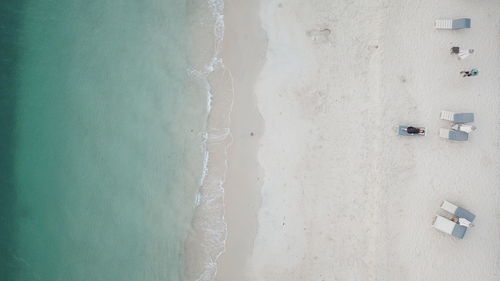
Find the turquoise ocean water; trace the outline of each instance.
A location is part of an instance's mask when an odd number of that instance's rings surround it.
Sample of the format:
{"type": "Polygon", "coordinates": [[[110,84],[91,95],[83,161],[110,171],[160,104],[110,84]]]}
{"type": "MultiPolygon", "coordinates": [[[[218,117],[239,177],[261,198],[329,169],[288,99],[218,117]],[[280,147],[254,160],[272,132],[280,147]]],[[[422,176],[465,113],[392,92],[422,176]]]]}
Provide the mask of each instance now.
{"type": "Polygon", "coordinates": [[[0,280],[66,280],[120,281],[125,280],[183,280],[184,240],[190,227],[203,164],[203,153],[200,147],[200,134],[206,126],[207,98],[201,86],[194,86],[188,71],[190,67],[188,42],[189,6],[184,1],[166,0],[79,0],[38,0],[20,1],[5,0],[0,5],[1,13],[1,111],[0,240],[0,280]]]}

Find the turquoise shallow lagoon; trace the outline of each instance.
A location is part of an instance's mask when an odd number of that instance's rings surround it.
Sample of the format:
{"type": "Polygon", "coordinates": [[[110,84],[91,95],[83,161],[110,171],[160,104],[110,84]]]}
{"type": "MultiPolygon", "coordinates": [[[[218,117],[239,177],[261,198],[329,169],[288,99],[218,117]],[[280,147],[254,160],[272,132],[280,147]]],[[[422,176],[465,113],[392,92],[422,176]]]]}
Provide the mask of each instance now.
{"type": "Polygon", "coordinates": [[[0,147],[1,161],[0,280],[96,280],[116,281],[125,280],[183,280],[183,242],[189,229],[202,168],[203,154],[200,148],[200,135],[206,123],[206,94],[190,85],[186,30],[187,7],[184,1],[166,0],[132,1],[93,0],[87,1],[63,0],[9,1],[0,4],[3,17],[0,21],[2,30],[1,77],[2,138],[0,147]]]}

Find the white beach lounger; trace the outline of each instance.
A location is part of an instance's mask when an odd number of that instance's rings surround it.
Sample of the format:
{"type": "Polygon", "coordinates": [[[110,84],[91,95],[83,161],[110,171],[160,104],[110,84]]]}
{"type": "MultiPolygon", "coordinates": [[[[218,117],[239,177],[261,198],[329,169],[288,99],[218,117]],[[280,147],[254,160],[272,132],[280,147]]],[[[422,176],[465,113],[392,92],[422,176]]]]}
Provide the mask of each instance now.
{"type": "Polygon", "coordinates": [[[439,134],[440,137],[455,141],[467,141],[468,139],[468,133],[460,131],[452,130],[444,128],[441,128],[439,134]]]}
{"type": "Polygon", "coordinates": [[[444,217],[437,215],[433,223],[433,227],[443,232],[458,238],[462,240],[467,230],[467,227],[463,226],[460,225],[444,217]]]}
{"type": "Polygon", "coordinates": [[[450,121],[454,123],[460,124],[461,123],[466,123],[473,122],[474,120],[474,113],[457,113],[449,111],[441,111],[440,119],[441,117],[441,119],[450,121]]]}
{"type": "Polygon", "coordinates": [[[471,222],[473,222],[476,216],[474,214],[467,210],[463,208],[457,206],[447,201],[443,201],[440,207],[444,210],[450,213],[455,215],[460,218],[464,218],[471,222]]]}
{"type": "Polygon", "coordinates": [[[471,19],[467,18],[462,18],[458,19],[439,19],[435,20],[435,28],[438,29],[444,29],[455,30],[459,29],[470,28],[471,26],[471,19]]]}

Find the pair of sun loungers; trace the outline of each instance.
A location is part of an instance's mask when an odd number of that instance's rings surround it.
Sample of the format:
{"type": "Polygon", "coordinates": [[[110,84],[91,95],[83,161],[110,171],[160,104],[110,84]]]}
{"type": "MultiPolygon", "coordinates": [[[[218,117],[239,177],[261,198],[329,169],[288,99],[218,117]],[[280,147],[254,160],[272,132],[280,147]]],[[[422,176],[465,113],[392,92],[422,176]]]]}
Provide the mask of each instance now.
{"type": "MultiPolygon", "coordinates": [[[[463,239],[468,227],[455,222],[443,216],[436,215],[435,219],[433,223],[433,227],[443,232],[453,236],[460,239],[463,239]]],[[[443,201],[440,208],[451,214],[458,219],[462,218],[472,223],[476,216],[469,211],[463,208],[457,206],[447,201],[443,201]]]]}
{"type": "Polygon", "coordinates": [[[453,123],[451,129],[443,128],[440,129],[439,134],[440,137],[455,141],[468,141],[469,133],[476,129],[476,126],[469,125],[464,123],[469,123],[474,121],[474,113],[456,113],[449,111],[442,111],[440,117],[441,119],[449,121],[453,123]]]}

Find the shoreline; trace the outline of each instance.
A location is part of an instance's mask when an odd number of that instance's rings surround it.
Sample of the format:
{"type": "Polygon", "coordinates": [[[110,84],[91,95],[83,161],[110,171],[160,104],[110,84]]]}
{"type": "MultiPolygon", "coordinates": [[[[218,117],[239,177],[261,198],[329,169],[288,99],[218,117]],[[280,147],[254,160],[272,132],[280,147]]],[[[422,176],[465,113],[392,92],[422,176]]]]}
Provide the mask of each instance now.
{"type": "Polygon", "coordinates": [[[184,260],[184,279],[192,281],[212,281],[217,273],[217,261],[224,250],[227,233],[227,226],[224,218],[225,214],[224,199],[225,195],[224,187],[228,165],[227,153],[232,143],[232,135],[229,127],[231,123],[230,115],[233,107],[234,91],[231,73],[227,69],[221,56],[221,49],[225,39],[224,0],[207,1],[203,0],[191,2],[188,30],[191,35],[190,48],[190,66],[189,71],[191,78],[190,88],[203,94],[206,101],[206,121],[204,130],[199,133],[203,162],[200,176],[198,193],[196,197],[191,224],[191,228],[185,240],[184,247],[185,251],[184,260]]]}
{"type": "Polygon", "coordinates": [[[257,232],[257,214],[260,203],[260,189],[263,172],[257,160],[257,152],[260,138],[264,129],[264,122],[258,110],[254,88],[259,74],[264,62],[266,39],[259,21],[259,3],[251,1],[238,0],[225,3],[224,13],[225,29],[225,38],[222,46],[221,57],[224,61],[225,68],[232,74],[234,90],[233,105],[230,127],[232,141],[228,155],[228,168],[224,185],[225,201],[225,221],[227,225],[227,233],[225,249],[217,263],[218,268],[215,280],[220,281],[246,280],[244,275],[253,247],[253,241],[257,232]],[[246,13],[241,13],[242,9],[246,13]]]}

